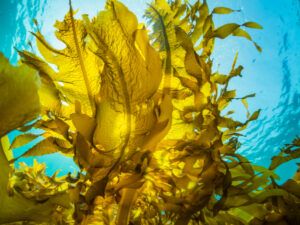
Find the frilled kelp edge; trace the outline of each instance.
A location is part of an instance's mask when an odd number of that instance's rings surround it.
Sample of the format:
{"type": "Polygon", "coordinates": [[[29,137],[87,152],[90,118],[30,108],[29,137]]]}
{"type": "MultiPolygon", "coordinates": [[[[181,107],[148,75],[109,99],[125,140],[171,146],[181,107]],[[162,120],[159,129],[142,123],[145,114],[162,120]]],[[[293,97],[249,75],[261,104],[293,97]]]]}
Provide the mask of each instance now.
{"type": "Polygon", "coordinates": [[[247,99],[256,95],[237,96],[236,91],[229,88],[230,81],[241,75],[243,67],[237,64],[237,53],[233,58],[231,69],[225,74],[213,70],[212,55],[216,38],[223,39],[231,35],[247,39],[261,52],[260,47],[252,39],[246,29],[263,29],[255,21],[241,24],[232,23],[214,27],[214,14],[229,14],[237,11],[222,6],[209,10],[206,0],[193,3],[177,0],[173,1],[157,0],[151,3],[145,13],[145,17],[152,27],[150,36],[144,24],[139,24],[136,16],[118,0],[107,0],[105,9],[92,19],[85,15],[80,19],[75,19],[71,3],[69,11],[63,21],[56,21],[56,37],[66,45],[64,49],[54,49],[40,32],[34,33],[40,56],[27,51],[19,51],[22,66],[12,67],[4,57],[0,57],[0,138],[0,224],[116,224],[121,225],[134,224],[171,224],[178,225],[207,224],[211,225],[242,224],[262,225],[267,224],[300,224],[300,172],[281,186],[275,181],[279,178],[274,171],[278,166],[292,159],[299,158],[300,146],[298,138],[291,144],[285,146],[279,155],[274,157],[269,168],[254,165],[248,159],[237,153],[240,144],[238,138],[250,122],[258,118],[260,110],[249,113],[247,99]],[[59,152],[74,159],[80,169],[77,176],[70,175],[62,177],[45,175],[45,166],[35,162],[31,168],[22,163],[19,169],[14,169],[14,162],[19,158],[49,154],[59,152]],[[234,111],[224,112],[232,101],[240,101],[247,111],[247,119],[242,121],[233,120],[234,111]],[[14,159],[12,152],[38,138],[41,140],[14,159]],[[6,133],[18,128],[21,132],[10,144],[6,133]],[[41,134],[37,135],[31,129],[39,129],[41,134]]]}

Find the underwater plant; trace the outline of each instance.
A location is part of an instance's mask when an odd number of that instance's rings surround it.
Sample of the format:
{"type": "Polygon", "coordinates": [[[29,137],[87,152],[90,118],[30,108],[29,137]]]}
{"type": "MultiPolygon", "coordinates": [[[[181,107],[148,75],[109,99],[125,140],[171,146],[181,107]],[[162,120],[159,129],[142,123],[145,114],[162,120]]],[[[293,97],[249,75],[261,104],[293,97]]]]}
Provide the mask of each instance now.
{"type": "Polygon", "coordinates": [[[219,7],[209,10],[207,2],[198,0],[193,4],[186,1],[155,0],[147,9],[145,17],[153,28],[149,36],[145,24],[139,24],[136,16],[118,0],[107,0],[105,9],[92,19],[85,15],[80,19],[75,19],[71,1],[69,11],[63,21],[56,21],[56,37],[65,44],[65,48],[57,49],[50,45],[39,31],[34,32],[40,57],[28,51],[18,51],[21,58],[21,66],[13,67],[1,54],[0,61],[0,137],[0,224],[116,224],[120,225],[135,224],[172,224],[176,225],[195,224],[260,224],[300,224],[300,172],[281,186],[275,182],[278,177],[274,171],[278,166],[292,159],[299,158],[300,144],[299,137],[293,143],[285,146],[279,155],[274,157],[269,168],[254,165],[248,159],[237,153],[240,144],[238,138],[250,122],[258,118],[260,110],[249,113],[247,99],[256,95],[237,97],[236,91],[229,89],[229,81],[241,75],[243,67],[237,64],[238,55],[233,56],[233,63],[227,75],[214,71],[211,56],[216,38],[223,39],[231,35],[248,39],[261,52],[260,47],[245,29],[263,29],[255,21],[241,24],[231,23],[215,27],[213,18],[215,14],[228,14],[236,11],[225,7],[219,7]],[[32,167],[22,164],[19,169],[14,169],[14,162],[21,157],[44,155],[59,152],[74,159],[80,169],[78,175],[56,176],[48,177],[45,173],[45,166],[35,161],[32,167]],[[242,122],[234,120],[231,111],[224,113],[232,101],[241,101],[247,111],[247,120],[242,122]],[[13,157],[12,150],[42,137],[41,141],[29,148],[20,157],[13,157]],[[10,143],[7,133],[18,128],[22,133],[10,143]],[[33,133],[33,129],[42,130],[41,134],[33,133]]]}

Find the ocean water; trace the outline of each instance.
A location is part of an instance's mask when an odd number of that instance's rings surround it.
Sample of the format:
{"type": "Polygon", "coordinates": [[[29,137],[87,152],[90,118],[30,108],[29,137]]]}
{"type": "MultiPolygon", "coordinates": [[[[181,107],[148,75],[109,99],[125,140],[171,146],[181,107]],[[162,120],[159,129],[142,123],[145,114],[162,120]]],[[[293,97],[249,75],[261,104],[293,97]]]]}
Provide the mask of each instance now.
{"type": "MultiPolygon", "coordinates": [[[[229,22],[243,23],[247,21],[255,21],[261,24],[264,28],[263,30],[251,30],[250,33],[255,41],[263,48],[263,52],[259,54],[250,42],[235,37],[231,37],[221,41],[217,41],[213,58],[216,68],[225,73],[229,70],[235,53],[239,51],[239,58],[238,62],[244,66],[243,77],[234,80],[231,87],[236,89],[240,97],[256,92],[256,97],[249,100],[249,108],[251,112],[261,108],[261,113],[259,119],[251,124],[244,133],[245,136],[240,138],[242,145],[240,152],[254,162],[260,165],[268,166],[272,157],[286,144],[291,142],[295,136],[300,135],[300,26],[300,0],[225,0],[221,1],[213,0],[208,0],[210,7],[225,6],[242,10],[233,14],[215,16],[217,26],[229,22]]],[[[68,0],[0,0],[0,50],[9,58],[12,63],[17,64],[18,56],[15,49],[35,51],[34,37],[29,32],[37,30],[32,19],[38,20],[38,27],[50,43],[58,48],[63,46],[55,39],[53,25],[56,20],[61,20],[68,10],[68,0]]],[[[58,169],[64,174],[77,171],[77,167],[72,160],[57,153],[52,155],[37,157],[37,161],[47,163],[47,173],[50,175],[58,169]]],[[[81,14],[89,14],[92,18],[104,5],[104,0],[73,0],[73,8],[78,10],[76,16],[80,17],[81,14]]],[[[149,1],[135,0],[121,0],[138,16],[140,21],[143,22],[142,15],[149,1]]],[[[300,160],[294,160],[280,167],[277,171],[281,177],[281,182],[291,177],[297,169],[296,162],[300,162],[300,160]]],[[[235,118],[244,120],[246,112],[243,106],[237,102],[233,102],[232,108],[235,112],[235,118]]],[[[30,165],[33,158],[21,159],[30,165]]],[[[16,156],[26,149],[22,148],[15,151],[16,156]]],[[[9,137],[13,139],[17,132],[12,132],[9,137]]]]}

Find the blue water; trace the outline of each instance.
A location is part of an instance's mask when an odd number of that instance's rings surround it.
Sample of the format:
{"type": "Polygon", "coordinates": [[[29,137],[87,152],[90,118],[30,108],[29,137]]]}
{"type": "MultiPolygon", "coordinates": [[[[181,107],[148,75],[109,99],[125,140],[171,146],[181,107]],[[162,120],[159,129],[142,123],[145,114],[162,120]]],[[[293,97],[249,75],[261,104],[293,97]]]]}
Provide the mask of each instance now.
{"type": "MultiPolygon", "coordinates": [[[[277,153],[284,144],[291,142],[296,135],[300,135],[300,60],[299,56],[300,48],[300,0],[225,0],[221,1],[213,0],[208,0],[209,6],[226,6],[235,9],[241,9],[241,12],[223,16],[216,16],[216,24],[220,25],[227,22],[235,22],[242,23],[248,21],[256,21],[264,27],[263,31],[250,30],[253,39],[263,47],[263,53],[258,53],[254,47],[248,41],[232,37],[221,41],[217,41],[214,56],[215,67],[225,74],[229,70],[235,53],[239,51],[239,58],[238,62],[244,66],[243,78],[234,80],[231,87],[236,89],[241,97],[254,92],[257,96],[249,101],[250,112],[261,108],[261,114],[259,119],[251,124],[244,133],[245,137],[240,138],[242,145],[240,152],[254,162],[260,165],[268,166],[273,155],[277,153]]],[[[14,48],[20,49],[31,49],[35,51],[34,39],[28,32],[37,30],[32,21],[33,17],[39,21],[39,28],[49,41],[49,42],[58,47],[62,45],[55,38],[53,25],[56,19],[62,19],[68,8],[68,0],[1,0],[0,5],[0,50],[9,58],[12,63],[17,63],[18,57],[14,48]]],[[[46,162],[48,175],[61,168],[61,175],[69,171],[73,172],[78,169],[71,159],[63,157],[58,153],[49,156],[37,157],[39,162],[46,162]]],[[[95,15],[104,6],[104,0],[87,0],[83,1],[73,0],[74,8],[79,9],[77,16],[87,13],[91,16],[95,15]]],[[[300,160],[295,160],[279,168],[278,172],[284,181],[293,175],[296,170],[296,161],[300,162],[300,160]]],[[[124,3],[141,18],[146,5],[146,1],[138,0],[134,1],[126,0],[124,3]]],[[[245,120],[245,108],[237,101],[232,107],[236,112],[235,118],[245,120]]],[[[25,159],[28,164],[32,163],[32,158],[25,159]]],[[[19,154],[25,149],[18,149],[15,154],[19,154]]],[[[11,138],[16,134],[12,133],[11,138]]]]}

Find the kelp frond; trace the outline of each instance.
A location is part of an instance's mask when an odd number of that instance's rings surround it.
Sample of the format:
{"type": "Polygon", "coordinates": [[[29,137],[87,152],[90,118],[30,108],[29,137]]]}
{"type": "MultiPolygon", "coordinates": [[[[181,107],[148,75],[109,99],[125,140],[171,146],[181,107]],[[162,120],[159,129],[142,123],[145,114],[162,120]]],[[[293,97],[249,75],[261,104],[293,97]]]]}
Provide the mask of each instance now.
{"type": "Polygon", "coordinates": [[[245,29],[262,29],[256,22],[247,22],[242,24],[230,23],[215,28],[214,14],[228,14],[239,11],[224,7],[217,7],[210,10],[205,0],[197,2],[156,0],[151,3],[145,13],[145,17],[153,28],[149,36],[146,29],[129,9],[117,0],[107,0],[105,8],[92,19],[85,15],[80,19],[74,18],[74,11],[70,2],[70,9],[63,21],[56,22],[56,37],[66,45],[63,49],[57,49],[49,45],[46,39],[39,31],[34,34],[41,57],[27,51],[19,51],[23,65],[13,69],[4,57],[0,57],[1,81],[7,100],[1,97],[0,135],[2,139],[0,147],[0,166],[3,176],[0,181],[0,193],[3,198],[0,202],[0,224],[22,221],[35,224],[116,224],[120,225],[135,224],[172,224],[176,225],[193,224],[299,224],[299,173],[282,185],[277,184],[278,177],[274,171],[278,166],[292,159],[299,158],[299,139],[285,147],[278,156],[274,157],[269,168],[254,165],[237,151],[240,146],[238,138],[250,122],[258,118],[260,111],[249,112],[247,99],[256,95],[239,96],[229,85],[232,79],[240,76],[244,67],[238,64],[238,55],[233,56],[232,68],[225,74],[213,70],[212,55],[216,38],[223,39],[231,35],[249,39],[260,52],[261,49],[245,29]],[[13,162],[23,157],[49,154],[59,152],[73,158],[80,170],[76,178],[71,175],[58,178],[45,176],[45,166],[35,162],[32,168],[22,164],[20,170],[13,170],[13,162]],[[238,101],[247,109],[247,118],[244,122],[233,119],[233,111],[223,113],[233,100],[238,101]],[[11,152],[33,141],[38,142],[18,157],[13,157],[11,152]],[[18,128],[22,133],[10,143],[5,135],[10,131],[18,128]],[[22,100],[15,102],[13,93],[21,93],[22,100]],[[31,128],[42,130],[40,135],[32,133],[31,128]],[[6,94],[12,87],[18,90],[6,94]]]}

